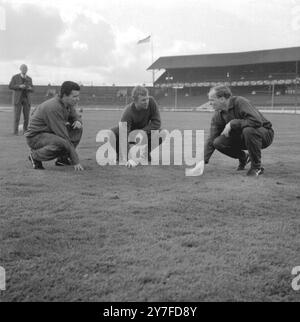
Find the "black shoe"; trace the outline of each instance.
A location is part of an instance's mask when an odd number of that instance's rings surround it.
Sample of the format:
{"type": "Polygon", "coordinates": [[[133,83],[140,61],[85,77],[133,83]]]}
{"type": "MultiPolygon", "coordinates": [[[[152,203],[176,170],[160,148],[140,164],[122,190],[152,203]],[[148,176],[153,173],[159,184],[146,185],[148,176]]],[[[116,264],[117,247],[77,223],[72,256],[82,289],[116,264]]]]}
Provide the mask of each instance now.
{"type": "Polygon", "coordinates": [[[28,158],[32,165],[33,169],[42,170],[44,170],[44,168],[41,161],[39,161],[33,158],[31,152],[28,158]]]}
{"type": "Polygon", "coordinates": [[[67,166],[72,165],[72,164],[68,158],[60,158],[56,160],[55,165],[58,166],[67,166]]]}
{"type": "Polygon", "coordinates": [[[264,168],[252,168],[247,172],[247,176],[251,176],[258,177],[258,176],[263,174],[264,172],[264,168]]]}
{"type": "Polygon", "coordinates": [[[245,170],[246,165],[250,162],[250,158],[249,153],[245,152],[244,158],[239,160],[239,165],[237,169],[237,171],[240,171],[245,170]]]}

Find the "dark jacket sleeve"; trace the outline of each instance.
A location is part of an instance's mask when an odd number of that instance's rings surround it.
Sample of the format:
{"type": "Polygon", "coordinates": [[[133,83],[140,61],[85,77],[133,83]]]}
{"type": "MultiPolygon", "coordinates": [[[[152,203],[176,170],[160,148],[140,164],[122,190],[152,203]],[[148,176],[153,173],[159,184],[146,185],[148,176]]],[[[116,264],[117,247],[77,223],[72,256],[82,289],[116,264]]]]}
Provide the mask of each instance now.
{"type": "Polygon", "coordinates": [[[208,138],[206,141],[204,151],[204,159],[205,163],[208,163],[210,158],[212,155],[215,149],[213,145],[214,140],[221,134],[226,124],[225,123],[222,119],[219,112],[216,112],[213,117],[211,121],[210,133],[208,138]]]}
{"type": "Polygon", "coordinates": [[[249,127],[258,128],[262,126],[263,126],[263,121],[261,116],[257,109],[247,100],[246,99],[241,97],[237,97],[236,99],[235,106],[238,112],[239,118],[234,120],[230,121],[231,128],[235,130],[236,129],[244,129],[245,127],[249,127]]]}
{"type": "Polygon", "coordinates": [[[149,121],[148,125],[143,128],[143,129],[145,132],[153,130],[159,130],[161,127],[161,120],[160,113],[157,102],[155,100],[153,97],[150,97],[149,100],[149,107],[151,110],[151,118],[149,121]]]}
{"type": "Polygon", "coordinates": [[[127,134],[128,136],[132,129],[132,124],[131,109],[130,111],[131,107],[132,106],[127,106],[124,111],[121,117],[121,122],[126,122],[127,124],[127,134]]]}
{"type": "Polygon", "coordinates": [[[19,85],[17,85],[16,79],[16,75],[14,75],[11,80],[9,84],[9,89],[14,90],[20,90],[21,92],[21,87],[20,89],[19,85]]]}
{"type": "Polygon", "coordinates": [[[33,88],[32,78],[28,77],[27,86],[30,86],[32,88],[27,90],[27,91],[32,93],[33,91],[34,93],[34,86],[33,88]]]}

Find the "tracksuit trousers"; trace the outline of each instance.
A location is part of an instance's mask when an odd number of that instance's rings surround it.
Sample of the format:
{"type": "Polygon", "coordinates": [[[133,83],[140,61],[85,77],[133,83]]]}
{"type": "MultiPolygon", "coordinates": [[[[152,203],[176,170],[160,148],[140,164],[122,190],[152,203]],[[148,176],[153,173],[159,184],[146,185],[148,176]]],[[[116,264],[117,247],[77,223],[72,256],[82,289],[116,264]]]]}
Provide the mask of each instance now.
{"type": "MultiPolygon", "coordinates": [[[[119,127],[115,127],[110,130],[113,132],[114,132],[116,139],[116,147],[117,159],[118,161],[119,151],[119,127]]],[[[150,154],[152,150],[151,149],[151,131],[147,131],[148,145],[148,156],[150,160],[150,154]]],[[[159,138],[159,145],[161,145],[163,141],[163,139],[161,138],[159,138]]],[[[136,143],[134,142],[128,142],[134,144],[136,143]]],[[[156,148],[155,146],[154,148],[156,148]]]]}
{"type": "Polygon", "coordinates": [[[246,127],[241,131],[231,131],[229,138],[222,135],[216,138],[213,143],[214,147],[220,152],[232,158],[241,159],[245,156],[243,150],[248,150],[251,162],[251,167],[256,169],[261,167],[261,150],[266,148],[272,144],[274,136],[274,132],[272,128],[268,129],[263,127],[257,128],[250,127],[246,127]]]}
{"type": "Polygon", "coordinates": [[[27,143],[32,150],[32,154],[33,158],[39,161],[48,161],[52,160],[56,158],[60,158],[62,159],[70,157],[70,150],[71,144],[76,148],[81,140],[82,134],[82,129],[75,129],[75,130],[68,126],[68,131],[71,143],[66,140],[52,133],[42,133],[38,134],[33,137],[27,138],[27,143]]]}

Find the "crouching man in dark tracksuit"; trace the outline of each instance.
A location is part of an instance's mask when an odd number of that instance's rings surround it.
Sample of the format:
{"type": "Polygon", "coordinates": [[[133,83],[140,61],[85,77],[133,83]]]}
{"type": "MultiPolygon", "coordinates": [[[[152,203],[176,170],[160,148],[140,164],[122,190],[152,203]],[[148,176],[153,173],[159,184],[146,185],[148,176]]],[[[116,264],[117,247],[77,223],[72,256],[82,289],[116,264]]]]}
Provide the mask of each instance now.
{"type": "MultiPolygon", "coordinates": [[[[154,98],[149,95],[148,89],[142,86],[135,86],[132,91],[132,96],[133,102],[126,106],[124,110],[121,118],[121,122],[127,122],[127,133],[129,134],[135,130],[142,130],[146,132],[148,139],[148,161],[151,161],[151,155],[150,155],[152,146],[151,139],[151,131],[159,131],[161,128],[161,120],[159,108],[154,98]]],[[[117,160],[119,159],[119,127],[115,127],[111,129],[114,133],[116,138],[117,160]]],[[[159,145],[162,144],[162,138],[159,138],[158,143],[159,145]]],[[[135,142],[129,142],[129,148],[131,144],[135,144],[135,142]]]]}
{"type": "Polygon", "coordinates": [[[80,86],[75,82],[67,81],[62,84],[60,91],[60,95],[46,101],[37,107],[32,113],[28,129],[25,134],[28,146],[32,149],[29,158],[34,169],[44,169],[42,162],[52,160],[57,158],[55,163],[57,166],[74,165],[75,172],[84,170],[79,160],[76,150],[75,150],[80,141],[82,134],[82,123],[81,118],[77,113],[75,108],[79,100],[80,86]]]}
{"type": "Polygon", "coordinates": [[[232,158],[240,160],[237,170],[244,170],[248,162],[252,162],[250,169],[247,173],[248,176],[257,176],[263,174],[264,170],[261,165],[261,150],[266,148],[271,145],[274,135],[271,122],[266,119],[246,98],[232,96],[231,90],[225,86],[216,86],[211,89],[208,95],[211,106],[214,108],[215,112],[211,122],[210,134],[205,146],[205,153],[204,158],[206,165],[215,149],[224,154],[232,158]],[[249,150],[245,153],[243,150],[249,150]]]}

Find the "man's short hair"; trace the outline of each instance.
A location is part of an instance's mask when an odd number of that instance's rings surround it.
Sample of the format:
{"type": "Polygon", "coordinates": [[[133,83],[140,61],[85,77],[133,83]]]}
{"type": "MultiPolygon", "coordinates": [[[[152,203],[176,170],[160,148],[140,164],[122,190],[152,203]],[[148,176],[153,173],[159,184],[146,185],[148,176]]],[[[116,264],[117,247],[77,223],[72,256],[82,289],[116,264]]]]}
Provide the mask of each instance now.
{"type": "Polygon", "coordinates": [[[69,96],[73,90],[78,91],[80,91],[80,87],[77,83],[70,81],[66,81],[61,85],[60,92],[60,96],[62,99],[64,95],[69,96]]]}
{"type": "Polygon", "coordinates": [[[19,67],[20,71],[23,67],[24,68],[28,69],[28,66],[25,64],[23,64],[19,67]]]}
{"type": "Polygon", "coordinates": [[[217,85],[219,86],[212,87],[210,90],[210,92],[214,91],[217,98],[219,98],[223,97],[227,99],[229,99],[232,95],[232,93],[229,87],[222,85],[217,85]]]}
{"type": "Polygon", "coordinates": [[[134,87],[132,91],[131,95],[134,101],[138,101],[137,100],[140,95],[143,96],[148,96],[149,94],[149,93],[148,89],[142,86],[138,85],[139,86],[134,87]]]}

